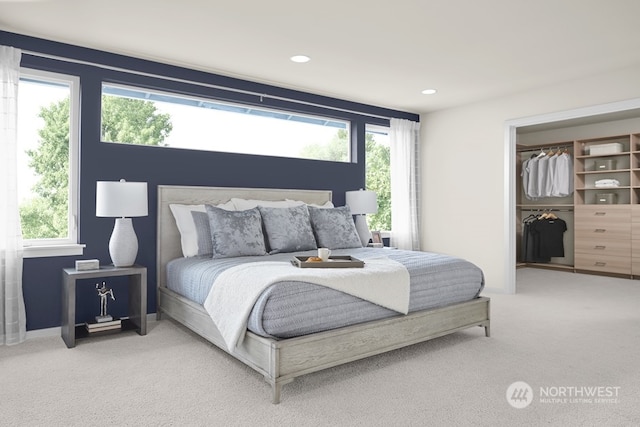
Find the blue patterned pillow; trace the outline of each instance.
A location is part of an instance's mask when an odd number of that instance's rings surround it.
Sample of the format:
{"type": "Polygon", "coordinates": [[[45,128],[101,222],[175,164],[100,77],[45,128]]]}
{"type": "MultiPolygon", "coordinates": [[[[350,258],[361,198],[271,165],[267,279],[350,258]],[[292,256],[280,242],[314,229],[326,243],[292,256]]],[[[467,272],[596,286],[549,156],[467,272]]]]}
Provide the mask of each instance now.
{"type": "Polygon", "coordinates": [[[213,254],[213,259],[222,258],[243,256],[266,255],[265,241],[263,233],[260,213],[257,208],[243,211],[227,211],[210,205],[206,205],[207,213],[209,217],[213,254]]]}
{"type": "Polygon", "coordinates": [[[213,253],[210,227],[208,214],[205,212],[195,211],[191,211],[192,216],[196,232],[198,250],[197,255],[200,256],[207,256],[211,257],[213,253]]]}
{"type": "Polygon", "coordinates": [[[310,250],[317,248],[310,222],[308,208],[304,205],[286,208],[278,208],[258,206],[266,233],[268,243],[270,247],[270,254],[310,250]]]}
{"type": "Polygon", "coordinates": [[[344,206],[335,208],[317,208],[312,206],[308,206],[311,222],[317,241],[318,247],[325,247],[331,249],[336,249],[362,247],[362,243],[356,230],[352,215],[348,206],[344,206]]]}

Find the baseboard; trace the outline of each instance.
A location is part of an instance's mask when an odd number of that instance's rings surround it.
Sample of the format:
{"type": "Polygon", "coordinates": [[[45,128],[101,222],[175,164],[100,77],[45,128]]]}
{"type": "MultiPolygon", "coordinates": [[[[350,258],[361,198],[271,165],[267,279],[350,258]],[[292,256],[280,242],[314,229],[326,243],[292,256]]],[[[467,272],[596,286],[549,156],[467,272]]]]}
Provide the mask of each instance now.
{"type": "MultiPolygon", "coordinates": [[[[55,327],[51,328],[48,328],[26,331],[26,340],[48,337],[57,336],[61,336],[61,327],[55,327]]],[[[155,313],[148,313],[147,316],[147,323],[151,322],[155,322],[157,318],[155,313]]]]}

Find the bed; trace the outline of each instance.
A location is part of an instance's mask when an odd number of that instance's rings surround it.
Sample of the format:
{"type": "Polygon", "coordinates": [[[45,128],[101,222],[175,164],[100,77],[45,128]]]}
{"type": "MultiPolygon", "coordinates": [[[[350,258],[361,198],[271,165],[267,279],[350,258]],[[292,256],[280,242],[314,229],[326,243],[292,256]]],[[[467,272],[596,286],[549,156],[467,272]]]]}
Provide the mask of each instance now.
{"type": "MultiPolygon", "coordinates": [[[[303,375],[410,345],[472,327],[483,327],[486,336],[490,336],[490,299],[478,295],[483,285],[475,293],[467,290],[463,301],[446,302],[431,308],[426,299],[417,305],[413,301],[408,314],[402,314],[379,307],[355,324],[345,324],[343,319],[323,329],[280,330],[262,326],[250,317],[241,342],[236,346],[231,346],[216,325],[200,299],[194,297],[176,287],[177,267],[190,263],[204,265],[210,260],[197,257],[185,262],[180,234],[170,204],[194,205],[203,204],[221,205],[233,199],[273,201],[294,200],[317,206],[323,205],[332,200],[331,190],[305,190],[178,186],[158,186],[157,257],[158,320],[166,316],[178,322],[261,374],[272,387],[272,403],[279,403],[282,386],[303,375]]],[[[403,251],[362,248],[335,253],[357,253],[367,261],[369,254],[373,257],[383,254],[388,258],[398,258],[402,263],[403,251]]],[[[274,259],[290,259],[292,254],[280,253],[274,259]]],[[[412,284],[410,300],[416,300],[412,284]]],[[[264,310],[264,305],[256,303],[252,314],[261,306],[264,310]]],[[[361,302],[344,300],[351,305],[361,302]]],[[[376,259],[370,259],[372,265],[376,259]]]]}

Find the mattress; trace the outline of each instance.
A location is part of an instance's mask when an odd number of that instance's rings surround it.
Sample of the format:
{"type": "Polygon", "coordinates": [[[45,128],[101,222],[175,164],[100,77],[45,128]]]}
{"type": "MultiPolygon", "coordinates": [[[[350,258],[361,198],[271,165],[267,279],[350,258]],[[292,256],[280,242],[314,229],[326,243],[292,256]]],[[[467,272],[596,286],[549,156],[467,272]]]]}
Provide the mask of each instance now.
{"type": "MultiPolygon", "coordinates": [[[[248,320],[248,329],[258,335],[275,338],[289,338],[319,332],[364,322],[398,316],[396,312],[339,291],[310,283],[282,281],[272,285],[265,290],[255,304],[248,320]]],[[[366,262],[367,258],[385,256],[404,265],[410,276],[410,297],[409,312],[440,307],[477,298],[484,287],[484,277],[481,269],[470,262],[456,257],[435,253],[372,248],[354,248],[343,250],[334,250],[331,255],[351,255],[366,262]]],[[[167,264],[167,288],[199,304],[203,304],[217,276],[228,268],[245,263],[272,260],[277,261],[290,260],[294,254],[286,253],[265,256],[216,259],[201,257],[181,258],[173,260],[167,264]]],[[[313,255],[315,251],[294,253],[296,255],[313,255]]]]}

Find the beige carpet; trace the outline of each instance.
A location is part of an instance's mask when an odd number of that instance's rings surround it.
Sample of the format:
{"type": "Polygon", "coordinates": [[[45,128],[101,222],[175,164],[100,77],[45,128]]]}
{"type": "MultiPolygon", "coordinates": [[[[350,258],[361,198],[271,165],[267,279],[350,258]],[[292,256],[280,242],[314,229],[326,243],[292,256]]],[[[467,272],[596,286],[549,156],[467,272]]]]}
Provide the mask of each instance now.
{"type": "Polygon", "coordinates": [[[151,322],[148,335],[142,338],[133,332],[80,342],[75,349],[67,349],[59,337],[34,338],[18,346],[0,348],[0,426],[106,426],[145,425],[254,426],[376,426],[471,425],[494,426],[537,425],[579,426],[631,426],[640,424],[640,281],[523,268],[518,271],[518,295],[488,294],[492,299],[492,338],[485,338],[481,327],[306,376],[283,387],[281,405],[270,404],[270,388],[261,376],[170,321],[151,322]],[[555,402],[540,402],[540,390],[584,390],[588,387],[616,387],[616,401],[607,403],[577,399],[555,402]],[[526,409],[513,408],[507,401],[507,388],[518,380],[529,384],[534,392],[526,409]]]}

